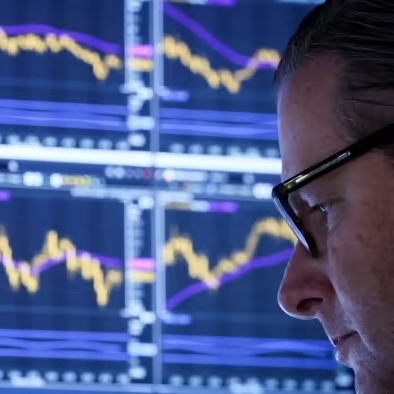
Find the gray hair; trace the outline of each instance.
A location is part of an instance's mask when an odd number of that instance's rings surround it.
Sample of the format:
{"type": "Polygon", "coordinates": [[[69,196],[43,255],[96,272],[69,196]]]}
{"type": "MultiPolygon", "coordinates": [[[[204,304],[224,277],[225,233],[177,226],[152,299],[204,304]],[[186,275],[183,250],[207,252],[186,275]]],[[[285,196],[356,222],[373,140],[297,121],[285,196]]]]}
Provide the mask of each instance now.
{"type": "Polygon", "coordinates": [[[389,122],[394,122],[394,64],[394,0],[327,0],[322,4],[317,6],[303,19],[295,33],[290,40],[280,62],[274,78],[276,87],[280,87],[281,83],[288,78],[303,64],[321,55],[327,54],[337,59],[340,70],[340,98],[342,102],[342,107],[347,109],[347,113],[342,113],[343,117],[352,122],[353,129],[357,129],[358,136],[371,132],[370,128],[372,122],[381,116],[376,109],[368,111],[371,119],[366,119],[366,112],[362,105],[369,104],[386,107],[384,118],[389,122]]]}

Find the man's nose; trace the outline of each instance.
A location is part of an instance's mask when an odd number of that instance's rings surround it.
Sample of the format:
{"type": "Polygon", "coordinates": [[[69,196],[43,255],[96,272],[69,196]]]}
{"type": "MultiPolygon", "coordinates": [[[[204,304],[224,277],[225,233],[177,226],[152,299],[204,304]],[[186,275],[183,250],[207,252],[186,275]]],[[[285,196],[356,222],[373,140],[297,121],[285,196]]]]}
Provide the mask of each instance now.
{"type": "Polygon", "coordinates": [[[334,295],[334,288],[326,273],[324,263],[311,257],[307,251],[299,244],[297,244],[285,272],[278,294],[278,302],[282,309],[290,316],[300,319],[310,319],[315,318],[323,303],[334,295]]]}

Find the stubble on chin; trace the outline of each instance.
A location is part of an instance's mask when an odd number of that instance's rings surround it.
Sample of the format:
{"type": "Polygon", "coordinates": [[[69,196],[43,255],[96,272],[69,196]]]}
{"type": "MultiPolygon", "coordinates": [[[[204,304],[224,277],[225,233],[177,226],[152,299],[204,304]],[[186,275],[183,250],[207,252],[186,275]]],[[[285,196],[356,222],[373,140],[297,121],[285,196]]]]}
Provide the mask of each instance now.
{"type": "Polygon", "coordinates": [[[387,378],[383,378],[377,374],[366,369],[355,371],[355,390],[357,394],[394,394],[394,371],[391,377],[387,378]]]}

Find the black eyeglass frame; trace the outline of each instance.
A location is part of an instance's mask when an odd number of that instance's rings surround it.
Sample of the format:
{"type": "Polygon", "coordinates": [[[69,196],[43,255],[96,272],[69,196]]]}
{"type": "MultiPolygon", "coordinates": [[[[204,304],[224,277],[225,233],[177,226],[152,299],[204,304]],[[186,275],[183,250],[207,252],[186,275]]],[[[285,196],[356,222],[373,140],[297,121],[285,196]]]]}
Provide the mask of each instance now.
{"type": "Polygon", "coordinates": [[[272,198],[278,210],[291,228],[299,240],[313,257],[318,257],[318,249],[313,237],[305,228],[292,207],[289,201],[290,194],[296,191],[322,176],[327,174],[350,161],[357,158],[382,144],[387,143],[394,140],[394,124],[391,124],[376,131],[343,149],[276,186],[272,190],[272,198]]]}

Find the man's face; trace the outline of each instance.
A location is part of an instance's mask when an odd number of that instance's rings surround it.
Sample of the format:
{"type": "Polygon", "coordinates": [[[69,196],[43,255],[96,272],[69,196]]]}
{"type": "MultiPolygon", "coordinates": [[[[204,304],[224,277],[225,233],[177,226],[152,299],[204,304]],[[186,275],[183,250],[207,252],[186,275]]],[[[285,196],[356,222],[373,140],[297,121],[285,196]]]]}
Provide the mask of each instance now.
{"type": "MultiPolygon", "coordinates": [[[[298,204],[296,208],[304,224],[316,239],[321,253],[320,258],[312,259],[301,246],[297,245],[286,271],[279,293],[280,306],[289,314],[299,318],[316,318],[320,320],[328,336],[332,339],[356,332],[347,339],[343,338],[337,347],[339,361],[349,365],[355,372],[358,392],[368,394],[381,393],[394,388],[394,170],[388,159],[381,153],[376,151],[365,154],[306,186],[297,194],[298,204]],[[325,204],[322,210],[317,209],[317,204],[325,204]]],[[[335,67],[329,60],[323,58],[302,66],[280,89],[278,101],[279,137],[283,166],[282,175],[284,180],[296,174],[348,145],[344,137],[348,131],[334,109],[336,84],[335,67]]]]}

